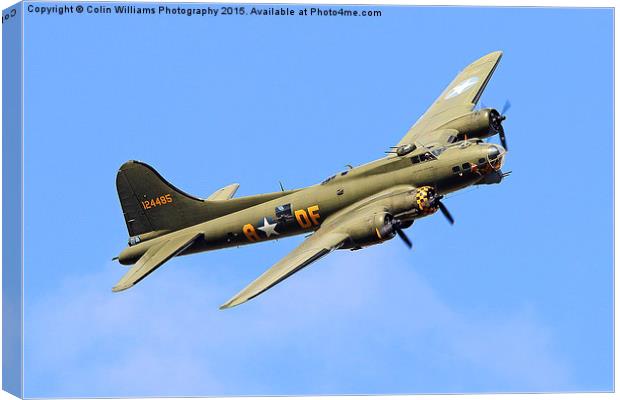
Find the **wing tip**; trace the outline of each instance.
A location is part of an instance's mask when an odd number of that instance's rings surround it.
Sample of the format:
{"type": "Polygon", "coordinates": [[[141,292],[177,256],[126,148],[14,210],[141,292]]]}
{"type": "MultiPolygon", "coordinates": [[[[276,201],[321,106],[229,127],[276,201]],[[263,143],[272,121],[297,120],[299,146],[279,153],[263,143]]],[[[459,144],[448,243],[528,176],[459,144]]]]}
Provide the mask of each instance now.
{"type": "Polygon", "coordinates": [[[219,309],[222,310],[229,309],[237,306],[247,301],[248,300],[244,300],[237,298],[233,298],[228,301],[220,306],[219,309]]]}
{"type": "Polygon", "coordinates": [[[489,53],[481,57],[466,67],[466,69],[469,69],[477,67],[490,62],[495,63],[496,63],[501,59],[503,55],[503,51],[502,50],[498,50],[489,53]]]}
{"type": "Polygon", "coordinates": [[[129,288],[134,285],[120,284],[118,284],[112,288],[112,292],[116,293],[119,292],[123,291],[129,288]]]}
{"type": "Polygon", "coordinates": [[[490,59],[488,60],[499,58],[503,55],[503,50],[497,50],[487,54],[480,58],[483,59],[490,59]]]}
{"type": "Polygon", "coordinates": [[[503,56],[504,53],[503,50],[498,50],[490,54],[492,57],[492,58],[496,60],[496,62],[499,62],[503,56]]]}

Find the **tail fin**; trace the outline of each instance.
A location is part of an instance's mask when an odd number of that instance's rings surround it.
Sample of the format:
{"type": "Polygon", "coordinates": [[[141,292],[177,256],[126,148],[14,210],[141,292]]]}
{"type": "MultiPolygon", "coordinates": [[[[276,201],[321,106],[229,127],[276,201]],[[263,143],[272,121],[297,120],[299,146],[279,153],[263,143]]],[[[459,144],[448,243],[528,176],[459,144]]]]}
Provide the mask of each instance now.
{"type": "Polygon", "coordinates": [[[122,209],[130,237],[154,231],[177,230],[194,224],[198,221],[206,219],[207,209],[205,201],[181,191],[165,180],[160,174],[147,164],[137,161],[128,161],[121,166],[118,172],[116,180],[117,189],[122,209]]]}

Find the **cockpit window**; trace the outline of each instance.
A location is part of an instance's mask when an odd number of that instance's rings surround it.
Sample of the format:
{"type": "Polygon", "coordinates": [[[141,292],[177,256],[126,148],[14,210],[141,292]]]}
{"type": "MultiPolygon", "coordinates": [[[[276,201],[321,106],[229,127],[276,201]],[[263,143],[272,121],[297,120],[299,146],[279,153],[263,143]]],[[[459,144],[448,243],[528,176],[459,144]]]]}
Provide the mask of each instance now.
{"type": "Polygon", "coordinates": [[[422,154],[421,154],[411,157],[411,160],[412,164],[415,164],[423,162],[430,161],[436,159],[430,152],[426,152],[422,154]]]}
{"type": "Polygon", "coordinates": [[[321,185],[322,185],[326,184],[332,180],[336,177],[336,175],[332,175],[334,176],[331,176],[326,179],[322,182],[321,181],[321,185]]]}
{"type": "Polygon", "coordinates": [[[432,150],[432,154],[437,157],[447,149],[444,147],[440,147],[432,150]]]}
{"type": "Polygon", "coordinates": [[[346,171],[341,172],[341,174],[339,175],[344,176],[347,174],[348,174],[349,171],[348,170],[346,171]]]}

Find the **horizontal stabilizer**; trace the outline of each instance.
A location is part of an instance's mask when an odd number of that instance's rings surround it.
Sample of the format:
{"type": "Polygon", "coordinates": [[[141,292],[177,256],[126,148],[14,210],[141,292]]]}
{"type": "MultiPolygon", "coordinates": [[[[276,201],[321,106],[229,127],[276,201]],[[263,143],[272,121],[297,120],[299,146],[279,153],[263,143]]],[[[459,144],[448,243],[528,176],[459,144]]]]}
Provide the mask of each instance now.
{"type": "Polygon", "coordinates": [[[194,243],[195,240],[203,234],[195,232],[196,231],[182,235],[177,235],[152,246],[121,279],[113,288],[112,291],[116,292],[124,290],[129,288],[136,284],[143,279],[160,266],[171,258],[181,253],[194,243]]]}
{"type": "Polygon", "coordinates": [[[236,183],[229,185],[217,190],[209,196],[206,200],[210,201],[223,200],[227,200],[233,197],[240,185],[236,183]]]}

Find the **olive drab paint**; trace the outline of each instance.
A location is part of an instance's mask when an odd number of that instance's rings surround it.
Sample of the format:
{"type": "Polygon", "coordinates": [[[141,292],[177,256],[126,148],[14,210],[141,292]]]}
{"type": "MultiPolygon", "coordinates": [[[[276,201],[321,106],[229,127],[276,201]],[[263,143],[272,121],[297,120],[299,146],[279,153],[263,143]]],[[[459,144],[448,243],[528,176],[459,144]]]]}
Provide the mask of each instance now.
{"type": "Polygon", "coordinates": [[[310,234],[300,245],[224,304],[221,308],[233,307],[257,296],[301,269],[336,249],[359,249],[384,242],[398,236],[411,248],[411,242],[404,231],[418,219],[441,211],[451,224],[455,220],[441,200],[445,194],[473,185],[500,183],[507,174],[501,171],[506,152],[506,141],[502,123],[506,118],[494,109],[473,110],[502,56],[500,51],[482,57],[462,70],[426,112],[386,156],[366,164],[340,172],[315,185],[299,189],[233,198],[239,184],[232,184],[218,190],[205,200],[186,193],[172,185],[150,166],[140,161],[128,161],[119,168],[116,180],[117,190],[129,236],[129,245],[117,256],[120,263],[132,266],[112,290],[121,291],[134,285],[174,256],[262,242],[300,234],[310,234]],[[485,138],[498,134],[503,146],[486,142],[485,138]]]}

